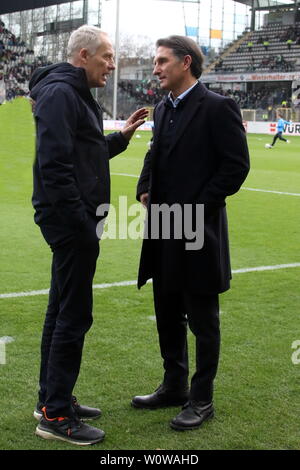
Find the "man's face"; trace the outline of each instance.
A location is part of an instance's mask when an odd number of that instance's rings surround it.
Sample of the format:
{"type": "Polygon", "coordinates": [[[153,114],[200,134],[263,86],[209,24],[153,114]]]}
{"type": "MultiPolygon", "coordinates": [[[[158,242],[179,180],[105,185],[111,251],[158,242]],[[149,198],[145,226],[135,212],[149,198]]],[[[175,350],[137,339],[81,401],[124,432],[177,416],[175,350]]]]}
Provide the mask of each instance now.
{"type": "Polygon", "coordinates": [[[154,59],[154,67],[153,74],[157,76],[160,82],[161,88],[172,91],[178,88],[185,78],[185,74],[184,61],[175,56],[172,49],[163,46],[159,46],[156,52],[156,55],[154,59]]]}
{"type": "Polygon", "coordinates": [[[90,88],[97,87],[104,87],[106,83],[108,77],[112,72],[115,68],[114,57],[114,51],[111,43],[106,35],[102,34],[101,37],[101,44],[94,55],[90,55],[88,51],[86,51],[84,67],[86,71],[88,82],[90,88]]]}

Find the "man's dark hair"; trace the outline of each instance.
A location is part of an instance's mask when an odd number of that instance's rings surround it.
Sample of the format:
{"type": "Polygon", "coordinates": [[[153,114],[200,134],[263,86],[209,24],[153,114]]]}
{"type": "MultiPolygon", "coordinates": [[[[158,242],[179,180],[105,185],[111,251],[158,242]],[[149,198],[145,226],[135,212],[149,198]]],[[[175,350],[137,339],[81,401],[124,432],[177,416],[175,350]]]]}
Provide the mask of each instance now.
{"type": "Polygon", "coordinates": [[[193,39],[185,36],[173,35],[166,38],[158,39],[156,43],[157,48],[161,46],[166,47],[172,49],[174,55],[180,59],[183,59],[185,55],[190,55],[192,59],[191,65],[190,69],[193,76],[198,79],[201,76],[204,59],[203,55],[200,49],[193,39]]]}

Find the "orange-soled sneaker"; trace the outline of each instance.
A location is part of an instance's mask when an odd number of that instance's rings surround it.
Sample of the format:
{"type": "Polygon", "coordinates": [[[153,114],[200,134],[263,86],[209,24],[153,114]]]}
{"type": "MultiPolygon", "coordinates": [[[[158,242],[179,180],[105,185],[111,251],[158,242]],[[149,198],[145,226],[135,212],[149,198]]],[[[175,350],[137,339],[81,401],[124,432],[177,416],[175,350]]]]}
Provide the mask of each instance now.
{"type": "MultiPolygon", "coordinates": [[[[100,409],[96,408],[94,408],[82,405],[79,404],[75,396],[72,396],[72,407],[77,417],[82,420],[85,421],[98,419],[101,415],[102,413],[100,409]]],[[[35,409],[33,413],[33,416],[38,420],[40,420],[43,416],[42,408],[44,407],[44,403],[38,402],[35,409]]]]}
{"type": "Polygon", "coordinates": [[[47,418],[45,407],[42,409],[43,415],[36,429],[35,434],[45,439],[59,440],[69,442],[69,443],[82,446],[95,444],[103,441],[105,434],[102,430],[91,426],[82,422],[77,416],[71,417],[67,417],[47,418]]]}

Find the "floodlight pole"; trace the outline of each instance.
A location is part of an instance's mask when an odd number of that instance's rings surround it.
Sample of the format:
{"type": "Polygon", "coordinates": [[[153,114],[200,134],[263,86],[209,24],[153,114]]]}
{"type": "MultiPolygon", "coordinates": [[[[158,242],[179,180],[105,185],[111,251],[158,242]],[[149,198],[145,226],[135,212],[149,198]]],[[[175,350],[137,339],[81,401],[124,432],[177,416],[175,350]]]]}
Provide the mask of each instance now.
{"type": "Polygon", "coordinates": [[[117,116],[117,98],[118,82],[119,50],[119,29],[120,7],[120,0],[116,0],[116,20],[115,41],[115,63],[114,80],[113,101],[113,119],[116,120],[117,116]]]}

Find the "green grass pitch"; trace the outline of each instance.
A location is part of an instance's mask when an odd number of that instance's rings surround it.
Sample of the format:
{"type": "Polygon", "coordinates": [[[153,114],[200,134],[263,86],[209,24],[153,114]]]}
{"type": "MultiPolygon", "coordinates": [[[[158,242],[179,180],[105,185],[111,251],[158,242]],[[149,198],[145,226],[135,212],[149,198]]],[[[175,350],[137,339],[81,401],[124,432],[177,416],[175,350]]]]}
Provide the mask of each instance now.
{"type": "MultiPolygon", "coordinates": [[[[94,290],[94,323],[86,338],[81,371],[75,393],[82,403],[101,407],[104,415],[95,424],[106,431],[105,442],[84,450],[141,449],[192,450],[215,449],[300,449],[299,432],[300,365],[292,362],[292,343],[300,338],[299,308],[300,304],[299,278],[300,266],[281,269],[234,273],[231,290],[221,296],[221,321],[222,341],[220,365],[215,385],[216,418],[196,431],[178,433],[170,429],[169,422],[179,410],[175,408],[152,411],[136,410],[130,407],[131,396],[152,392],[161,383],[162,367],[157,340],[150,283],[140,291],[133,285],[94,290]]],[[[264,146],[272,137],[263,135],[248,135],[252,168],[243,187],[297,194],[291,195],[242,189],[227,201],[233,270],[265,266],[300,263],[299,237],[300,191],[300,137],[291,137],[289,145],[278,141],[272,150],[266,150],[264,146]]],[[[0,107],[0,294],[47,289],[49,285],[51,254],[33,221],[33,210],[31,206],[32,168],[34,153],[34,126],[28,101],[23,98],[0,107]]],[[[0,298],[0,337],[11,336],[15,341],[6,345],[6,364],[0,364],[0,449],[75,449],[71,444],[40,440],[34,433],[37,421],[31,416],[37,399],[40,338],[48,295],[37,296],[0,298]]],[[[111,283],[136,279],[141,240],[103,240],[94,284],[111,283]]],[[[111,161],[111,173],[139,175],[150,133],[137,131],[140,138],[134,137],[127,151],[111,161]]],[[[119,195],[127,195],[130,202],[135,203],[136,177],[112,175],[112,203],[116,205],[119,195]]],[[[191,374],[194,368],[193,338],[189,336],[191,374]]]]}

